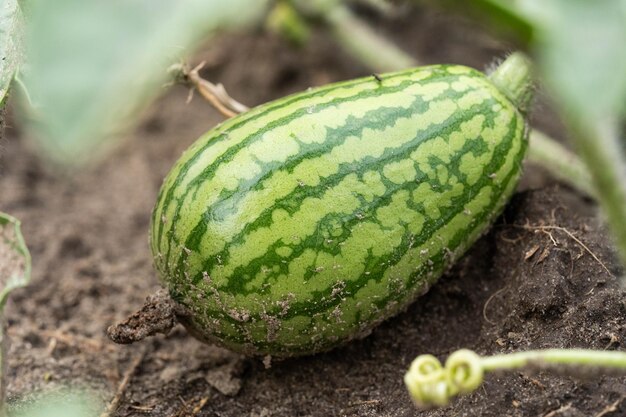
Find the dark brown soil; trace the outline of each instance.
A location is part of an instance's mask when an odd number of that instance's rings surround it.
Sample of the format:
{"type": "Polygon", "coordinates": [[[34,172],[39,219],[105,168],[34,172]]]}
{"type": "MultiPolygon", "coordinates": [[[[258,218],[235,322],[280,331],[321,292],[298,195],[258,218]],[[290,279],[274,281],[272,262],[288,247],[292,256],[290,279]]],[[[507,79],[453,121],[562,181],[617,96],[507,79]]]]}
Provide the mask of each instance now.
{"type": "MultiPolygon", "coordinates": [[[[117,416],[475,416],[611,417],[626,416],[626,377],[589,376],[586,380],[518,372],[488,376],[482,388],[443,409],[420,413],[413,407],[401,379],[414,356],[430,352],[441,358],[464,346],[485,354],[551,347],[582,347],[623,351],[626,338],[626,299],[615,278],[622,274],[593,203],[557,185],[536,167],[528,166],[520,190],[494,228],[443,279],[404,313],[378,327],[371,336],[325,354],[273,363],[267,370],[262,362],[198,343],[178,326],[172,333],[129,346],[117,346],[105,338],[105,328],[139,308],[147,296],[158,289],[147,244],[149,215],[162,179],[184,148],[222,118],[199,98],[186,106],[187,91],[179,86],[154,105],[126,143],[101,165],[66,179],[55,175],[43,165],[12,121],[6,132],[0,175],[0,209],[20,218],[34,260],[33,281],[29,288],[16,291],[8,307],[10,350],[9,396],[14,403],[36,391],[74,384],[97,393],[106,405],[120,389],[117,416]]],[[[209,62],[203,76],[224,83],[234,97],[253,105],[317,84],[367,74],[368,70],[350,59],[325,35],[317,32],[309,45],[300,50],[290,49],[283,41],[267,34],[221,36],[200,55],[209,62]]],[[[507,48],[462,19],[435,12],[422,12],[388,22],[371,18],[380,29],[426,62],[457,62],[483,69],[507,48]]],[[[560,129],[544,106],[533,123],[556,135],[560,129]]]]}

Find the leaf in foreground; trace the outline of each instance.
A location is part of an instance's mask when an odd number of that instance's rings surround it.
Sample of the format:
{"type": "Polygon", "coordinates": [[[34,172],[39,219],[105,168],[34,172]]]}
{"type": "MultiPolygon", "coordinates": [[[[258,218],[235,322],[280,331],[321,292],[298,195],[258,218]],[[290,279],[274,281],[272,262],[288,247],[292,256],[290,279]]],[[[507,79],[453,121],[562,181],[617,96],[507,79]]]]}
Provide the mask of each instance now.
{"type": "Polygon", "coordinates": [[[7,94],[9,86],[16,70],[21,60],[22,54],[21,42],[22,38],[23,22],[22,14],[17,0],[0,0],[0,108],[7,94]]]}
{"type": "Polygon", "coordinates": [[[102,401],[93,393],[77,389],[62,388],[55,391],[45,392],[37,392],[28,396],[33,398],[25,399],[10,405],[8,415],[10,417],[98,417],[102,409],[102,401]]]}
{"type": "Polygon", "coordinates": [[[20,222],[13,217],[4,213],[0,212],[0,414],[4,417],[5,405],[6,383],[7,372],[6,371],[6,354],[8,350],[8,343],[5,335],[4,328],[3,310],[9,295],[13,289],[27,285],[30,280],[31,270],[31,261],[30,254],[24,242],[20,229],[20,222]]]}
{"type": "Polygon", "coordinates": [[[24,75],[24,81],[36,107],[31,117],[36,139],[48,156],[58,163],[77,166],[87,164],[105,148],[112,145],[112,137],[136,119],[137,113],[161,92],[167,76],[166,68],[178,60],[212,31],[248,21],[264,10],[266,0],[190,0],[182,2],[168,0],[104,1],[62,0],[33,0],[29,3],[30,17],[26,38],[29,69],[24,75]]]}
{"type": "Polygon", "coordinates": [[[579,0],[556,0],[548,2],[537,0],[523,0],[517,2],[519,11],[536,25],[535,40],[537,52],[545,76],[552,88],[568,111],[575,113],[577,117],[584,117],[593,120],[617,115],[626,109],[626,0],[606,0],[599,2],[594,2],[579,0]]]}
{"type": "Polygon", "coordinates": [[[31,274],[31,261],[30,254],[25,244],[20,228],[20,222],[13,217],[4,213],[0,212],[0,314],[1,314],[9,294],[13,289],[27,285],[29,283],[31,274]]]}

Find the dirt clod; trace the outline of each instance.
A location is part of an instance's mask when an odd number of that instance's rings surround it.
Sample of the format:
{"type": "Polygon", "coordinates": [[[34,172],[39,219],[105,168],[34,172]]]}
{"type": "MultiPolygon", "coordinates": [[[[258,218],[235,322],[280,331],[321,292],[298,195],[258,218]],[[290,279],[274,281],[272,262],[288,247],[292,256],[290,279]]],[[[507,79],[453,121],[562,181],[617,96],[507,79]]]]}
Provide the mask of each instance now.
{"type": "Polygon", "coordinates": [[[237,361],[223,365],[208,371],[205,377],[206,381],[214,388],[221,393],[228,396],[236,396],[241,389],[243,383],[240,377],[243,369],[243,361],[237,361]]]}
{"type": "Polygon", "coordinates": [[[168,334],[177,323],[175,312],[175,308],[169,296],[165,290],[161,290],[154,294],[148,297],[144,306],[121,323],[111,326],[107,330],[107,336],[116,343],[123,344],[128,344],[136,342],[159,333],[168,334]]]}

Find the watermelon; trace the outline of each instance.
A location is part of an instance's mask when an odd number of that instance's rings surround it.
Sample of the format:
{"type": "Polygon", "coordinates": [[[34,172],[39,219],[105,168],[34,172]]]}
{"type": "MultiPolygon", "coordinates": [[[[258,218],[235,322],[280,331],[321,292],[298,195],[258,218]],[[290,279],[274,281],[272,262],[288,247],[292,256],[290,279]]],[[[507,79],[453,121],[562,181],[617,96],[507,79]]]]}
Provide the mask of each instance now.
{"type": "Polygon", "coordinates": [[[151,247],[160,280],[183,312],[177,319],[198,339],[250,355],[296,356],[328,350],[349,340],[369,334],[374,326],[400,311],[420,295],[486,231],[514,191],[519,178],[527,141],[528,70],[517,78],[507,76],[514,54],[490,77],[474,69],[457,65],[434,65],[336,83],[312,89],[270,102],[227,120],[201,137],[183,154],[165,180],[154,208],[151,226],[151,247]]]}

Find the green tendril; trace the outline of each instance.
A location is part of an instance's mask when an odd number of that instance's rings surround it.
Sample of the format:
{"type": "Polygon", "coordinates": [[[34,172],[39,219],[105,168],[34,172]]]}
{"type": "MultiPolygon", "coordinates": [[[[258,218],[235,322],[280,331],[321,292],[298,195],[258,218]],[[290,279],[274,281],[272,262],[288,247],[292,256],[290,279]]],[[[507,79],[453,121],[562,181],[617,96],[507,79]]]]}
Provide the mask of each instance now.
{"type": "Polygon", "coordinates": [[[405,376],[404,381],[411,395],[419,406],[431,404],[439,406],[445,405],[449,401],[448,384],[446,377],[445,370],[439,360],[435,357],[431,355],[421,355],[412,362],[409,372],[405,376]]]}
{"type": "Polygon", "coordinates": [[[444,367],[438,359],[432,355],[421,355],[414,360],[404,378],[405,385],[417,406],[421,408],[447,405],[456,395],[473,392],[481,385],[486,372],[509,370],[531,367],[576,375],[589,375],[590,370],[600,375],[608,371],[626,374],[626,352],[585,350],[581,349],[553,349],[523,352],[485,357],[481,357],[471,350],[463,349],[455,352],[449,356],[444,367]]]}
{"type": "Polygon", "coordinates": [[[450,392],[452,396],[462,393],[470,392],[479,387],[483,380],[484,372],[478,355],[471,350],[463,349],[455,352],[451,355],[446,362],[445,368],[446,372],[448,385],[450,386],[450,392]]]}

